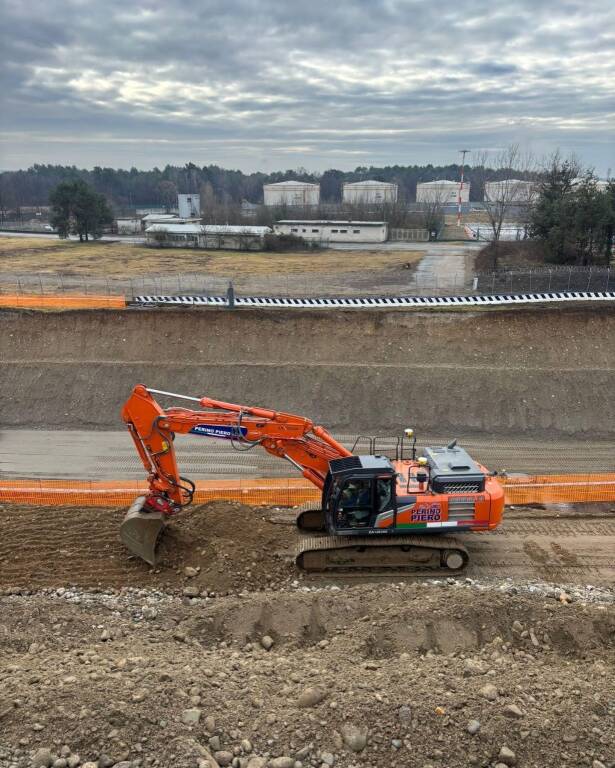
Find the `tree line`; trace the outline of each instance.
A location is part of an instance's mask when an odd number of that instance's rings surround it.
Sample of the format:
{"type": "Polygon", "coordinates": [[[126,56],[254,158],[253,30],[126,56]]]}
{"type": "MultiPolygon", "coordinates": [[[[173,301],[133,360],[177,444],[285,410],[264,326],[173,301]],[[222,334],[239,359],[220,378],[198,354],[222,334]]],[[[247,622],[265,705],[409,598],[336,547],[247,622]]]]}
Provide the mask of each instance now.
{"type": "MultiPolygon", "coordinates": [[[[398,184],[400,202],[415,201],[417,183],[444,179],[455,180],[459,179],[459,166],[455,164],[443,165],[398,165],[381,167],[361,166],[352,171],[328,170],[321,174],[311,173],[303,168],[275,172],[267,174],[258,172],[247,174],[213,165],[200,167],[192,163],[181,166],[167,166],[150,170],[102,168],[85,169],[69,166],[37,164],[25,170],[0,172],[0,209],[14,210],[27,206],[48,206],[50,192],[62,182],[81,180],[106,199],[117,210],[127,211],[146,206],[173,206],[177,192],[200,194],[205,208],[208,202],[224,205],[238,204],[244,200],[254,203],[262,202],[262,184],[291,180],[319,183],[322,203],[333,203],[341,201],[343,183],[371,179],[398,184]]],[[[465,180],[470,183],[470,200],[482,200],[484,182],[504,179],[513,169],[476,167],[466,167],[465,180]]],[[[524,172],[521,178],[535,178],[531,172],[524,172]]]]}

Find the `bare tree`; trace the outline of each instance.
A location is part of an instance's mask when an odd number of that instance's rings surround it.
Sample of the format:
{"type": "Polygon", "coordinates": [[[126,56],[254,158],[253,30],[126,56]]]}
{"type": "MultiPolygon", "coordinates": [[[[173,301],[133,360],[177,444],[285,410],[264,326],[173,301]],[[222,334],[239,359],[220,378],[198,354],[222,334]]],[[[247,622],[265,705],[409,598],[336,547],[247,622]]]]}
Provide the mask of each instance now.
{"type": "Polygon", "coordinates": [[[424,218],[424,225],[430,234],[430,239],[432,236],[432,232],[438,233],[444,225],[444,211],[445,193],[441,190],[437,188],[433,188],[429,193],[427,199],[420,203],[420,210],[424,218]]]}
{"type": "Polygon", "coordinates": [[[504,224],[512,219],[513,211],[518,223],[523,223],[525,227],[529,219],[529,210],[536,192],[536,186],[531,179],[535,176],[536,166],[533,154],[521,152],[518,144],[512,144],[494,154],[484,151],[474,153],[473,161],[475,178],[484,191],[483,207],[491,230],[492,252],[492,265],[495,270],[498,266],[499,244],[504,224]],[[488,181],[488,177],[496,180],[488,181]]]}

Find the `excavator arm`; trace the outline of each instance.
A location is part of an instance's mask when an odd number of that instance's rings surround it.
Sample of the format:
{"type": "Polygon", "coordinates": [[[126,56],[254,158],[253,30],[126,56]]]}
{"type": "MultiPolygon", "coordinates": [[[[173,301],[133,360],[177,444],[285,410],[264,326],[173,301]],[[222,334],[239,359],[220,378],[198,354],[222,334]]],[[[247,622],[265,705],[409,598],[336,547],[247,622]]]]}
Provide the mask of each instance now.
{"type": "Polygon", "coordinates": [[[180,475],[173,443],[175,433],[189,433],[216,438],[229,439],[243,447],[260,446],[270,454],[287,460],[318,488],[323,488],[331,459],[350,456],[351,452],[338,442],[322,427],[303,417],[282,412],[224,402],[205,397],[196,398],[150,389],[137,384],[122,410],[122,417],[128,428],[143,464],[148,473],[149,493],[142,505],[145,509],[171,515],[190,502],[194,491],[194,484],[180,475]],[[154,394],[170,395],[198,403],[204,410],[193,410],[177,407],[163,409],[154,398],[154,394]]]}

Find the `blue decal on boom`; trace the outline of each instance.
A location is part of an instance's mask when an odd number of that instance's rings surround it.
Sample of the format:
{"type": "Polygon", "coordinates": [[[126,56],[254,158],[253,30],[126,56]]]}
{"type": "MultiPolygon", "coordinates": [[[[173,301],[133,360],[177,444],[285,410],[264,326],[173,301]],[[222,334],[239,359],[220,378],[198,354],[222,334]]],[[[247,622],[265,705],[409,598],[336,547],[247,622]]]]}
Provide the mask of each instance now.
{"type": "Polygon", "coordinates": [[[244,437],[247,433],[247,428],[221,425],[197,425],[190,430],[190,434],[196,434],[209,437],[229,439],[244,437]]]}

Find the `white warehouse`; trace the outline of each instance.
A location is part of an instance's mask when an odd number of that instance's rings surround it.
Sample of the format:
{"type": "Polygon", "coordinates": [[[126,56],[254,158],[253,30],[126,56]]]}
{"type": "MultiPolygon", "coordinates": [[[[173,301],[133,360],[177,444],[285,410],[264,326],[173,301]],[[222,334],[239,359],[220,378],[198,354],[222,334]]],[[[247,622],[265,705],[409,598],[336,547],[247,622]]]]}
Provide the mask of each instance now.
{"type": "Polygon", "coordinates": [[[320,193],[320,185],[306,182],[290,180],[277,183],[263,185],[264,204],[267,206],[300,206],[304,207],[315,206],[319,205],[320,193]]]}
{"type": "Polygon", "coordinates": [[[342,242],[375,243],[385,242],[388,238],[388,222],[376,221],[343,221],[321,220],[280,220],[273,225],[274,233],[279,235],[284,234],[291,234],[309,241],[318,242],[342,242]]]}
{"type": "MultiPolygon", "coordinates": [[[[460,188],[460,182],[447,180],[437,180],[437,181],[417,183],[416,203],[429,203],[438,202],[445,205],[457,204],[460,188]]],[[[469,203],[470,183],[464,181],[461,191],[461,203],[469,203]]]]}
{"type": "Polygon", "coordinates": [[[343,183],[343,202],[351,204],[373,204],[396,203],[398,194],[398,185],[390,183],[373,180],[366,180],[357,182],[347,183],[343,183]]]}
{"type": "Polygon", "coordinates": [[[484,188],[484,198],[485,202],[501,202],[530,203],[533,199],[537,191],[538,186],[536,182],[514,179],[506,179],[500,181],[490,182],[486,182],[484,188]]]}

